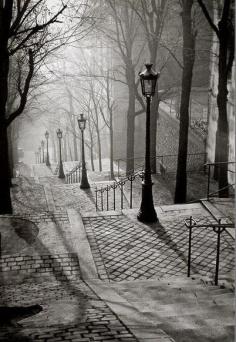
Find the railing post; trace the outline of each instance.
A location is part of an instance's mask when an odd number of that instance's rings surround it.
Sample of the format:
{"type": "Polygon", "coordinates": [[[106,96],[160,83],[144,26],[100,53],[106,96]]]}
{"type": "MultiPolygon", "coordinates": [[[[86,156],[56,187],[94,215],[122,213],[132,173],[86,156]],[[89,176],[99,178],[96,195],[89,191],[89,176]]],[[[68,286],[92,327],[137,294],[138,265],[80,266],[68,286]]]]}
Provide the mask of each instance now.
{"type": "Polygon", "coordinates": [[[128,176],[128,180],[130,181],[130,209],[132,209],[133,199],[133,181],[135,180],[136,176],[134,173],[133,176],[132,174],[129,178],[128,176]]]}
{"type": "Polygon", "coordinates": [[[120,175],[120,160],[119,159],[117,160],[118,164],[118,179],[120,175]]]}
{"type": "Polygon", "coordinates": [[[192,233],[192,216],[190,216],[189,232],[189,239],[188,254],[188,264],[187,277],[190,277],[191,269],[191,249],[192,233]]]}
{"type": "Polygon", "coordinates": [[[130,209],[132,209],[132,202],[133,198],[132,194],[133,190],[133,179],[131,176],[130,183],[130,209]]]}
{"type": "Polygon", "coordinates": [[[108,194],[109,188],[108,184],[106,188],[107,196],[107,212],[109,209],[109,195],[108,194]]]}
{"type": "Polygon", "coordinates": [[[115,183],[113,185],[113,207],[115,212],[116,207],[115,203],[116,205],[116,199],[115,195],[116,187],[117,187],[115,183]]]}
{"type": "Polygon", "coordinates": [[[101,211],[103,211],[103,189],[100,189],[101,197],[101,211]]]}
{"type": "Polygon", "coordinates": [[[121,211],[123,208],[123,182],[122,180],[120,186],[121,184],[121,211]]]}
{"type": "Polygon", "coordinates": [[[209,200],[210,188],[210,174],[211,166],[209,163],[208,168],[208,176],[207,191],[207,200],[209,200]]]}
{"type": "Polygon", "coordinates": [[[97,198],[97,187],[95,190],[95,201],[96,211],[98,211],[98,207],[97,198]]]}
{"type": "Polygon", "coordinates": [[[76,184],[78,182],[77,173],[77,168],[75,173],[76,177],[76,184]]]}
{"type": "MultiPolygon", "coordinates": [[[[214,230],[217,234],[217,248],[216,261],[215,278],[215,285],[218,285],[219,268],[220,258],[220,242],[221,234],[224,230],[224,228],[218,227],[216,231],[215,227],[214,230]]],[[[221,220],[219,218],[219,225],[221,224],[221,220]]]]}

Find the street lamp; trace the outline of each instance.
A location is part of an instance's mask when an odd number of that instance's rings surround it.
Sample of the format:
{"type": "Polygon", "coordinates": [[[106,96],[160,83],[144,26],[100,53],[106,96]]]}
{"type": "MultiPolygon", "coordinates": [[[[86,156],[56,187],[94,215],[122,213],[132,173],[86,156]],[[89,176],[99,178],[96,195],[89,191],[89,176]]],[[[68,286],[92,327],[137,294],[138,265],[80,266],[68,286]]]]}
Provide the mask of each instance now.
{"type": "Polygon", "coordinates": [[[43,162],[42,161],[41,158],[41,147],[38,148],[39,159],[39,163],[43,162]]]}
{"type": "Polygon", "coordinates": [[[48,166],[49,168],[50,164],[49,157],[48,146],[49,132],[47,131],[45,132],[46,144],[46,166],[48,166]]]}
{"type": "Polygon", "coordinates": [[[59,142],[59,173],[58,177],[61,178],[65,178],[65,176],[63,168],[62,158],[61,147],[62,132],[59,128],[57,131],[57,135],[59,142]]]}
{"type": "Polygon", "coordinates": [[[44,149],[45,143],[43,139],[41,142],[42,156],[42,163],[44,163],[45,162],[44,157],[44,149]]]}
{"type": "Polygon", "coordinates": [[[155,93],[155,89],[158,77],[159,77],[159,73],[156,73],[152,68],[152,64],[145,64],[146,68],[143,72],[139,73],[142,91],[143,96],[145,96],[147,105],[146,114],[146,135],[145,158],[145,163],[144,178],[142,184],[142,197],[140,209],[137,217],[139,221],[149,223],[153,223],[158,221],[157,215],[153,204],[152,187],[151,171],[150,162],[150,107],[151,99],[155,93]]]}
{"type": "Polygon", "coordinates": [[[78,118],[78,122],[79,128],[81,132],[82,140],[82,172],[80,188],[83,189],[91,188],[90,187],[87,177],[87,173],[85,159],[84,142],[84,132],[86,125],[86,120],[83,115],[84,114],[80,114],[80,118],[78,118]]]}

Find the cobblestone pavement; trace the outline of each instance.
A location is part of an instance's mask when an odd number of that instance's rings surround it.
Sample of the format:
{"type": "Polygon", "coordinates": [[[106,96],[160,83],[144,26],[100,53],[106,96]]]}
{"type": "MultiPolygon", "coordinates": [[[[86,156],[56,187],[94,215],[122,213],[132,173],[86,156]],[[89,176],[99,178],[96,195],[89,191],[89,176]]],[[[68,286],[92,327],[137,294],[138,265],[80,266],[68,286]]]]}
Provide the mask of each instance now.
{"type": "MultiPolygon", "coordinates": [[[[159,226],[146,226],[133,221],[125,215],[95,216],[95,200],[94,183],[91,182],[91,189],[81,190],[78,184],[65,184],[44,165],[34,166],[35,180],[29,177],[30,172],[27,167],[27,175],[17,180],[17,186],[13,189],[14,217],[0,217],[1,227],[9,225],[12,229],[7,235],[2,234],[3,241],[2,258],[0,266],[0,341],[50,341],[109,342],[114,341],[131,342],[138,341],[121,320],[111,310],[106,303],[95,295],[81,278],[82,268],[74,249],[78,244],[73,234],[66,208],[74,208],[82,214],[89,242],[100,279],[116,282],[123,280],[155,279],[166,276],[186,274],[187,245],[188,235],[186,229],[183,225],[184,217],[178,219],[164,216],[159,226]],[[42,307],[43,311],[24,314],[27,306],[37,305],[42,307]],[[1,315],[1,311],[5,306],[12,307],[12,316],[1,315]],[[11,239],[15,244],[9,246],[11,239]],[[5,248],[6,240],[9,248],[5,248]],[[25,243],[19,243],[20,238],[25,243]]],[[[194,237],[192,272],[211,275],[214,270],[216,235],[209,231],[198,231],[194,237]]],[[[232,270],[234,259],[233,243],[229,235],[222,236],[221,271],[228,272],[232,270]]],[[[98,178],[95,173],[92,180],[97,182],[98,178]]],[[[109,209],[112,202],[112,197],[109,197],[109,209]]]]}
{"type": "MultiPolygon", "coordinates": [[[[161,221],[161,225],[152,226],[152,227],[133,222],[123,215],[117,215],[106,217],[89,217],[83,219],[95,262],[101,279],[107,279],[114,281],[145,279],[176,275],[186,275],[187,269],[188,241],[188,231],[184,224],[184,219],[171,221],[167,219],[161,221]]],[[[211,230],[202,229],[193,233],[192,262],[192,273],[210,276],[214,275],[215,267],[216,245],[216,234],[211,230]]],[[[232,271],[234,267],[234,240],[226,233],[222,234],[220,273],[226,273],[232,271]]],[[[199,218],[197,222],[209,222],[210,218],[199,218]]]]}
{"type": "Polygon", "coordinates": [[[32,342],[37,341],[49,341],[53,342],[60,341],[93,342],[97,341],[104,342],[114,341],[118,342],[137,342],[137,340],[105,303],[101,300],[81,281],[67,283],[48,282],[41,284],[26,284],[18,285],[17,289],[14,285],[0,287],[0,309],[6,303],[12,307],[18,308],[18,313],[12,320],[12,326],[6,324],[1,326],[0,331],[0,340],[5,342],[28,341],[32,342]],[[35,315],[31,314],[30,317],[24,318],[24,315],[20,313],[20,308],[35,304],[40,305],[43,310],[35,315]],[[20,320],[20,325],[15,324],[20,320]]]}
{"type": "Polygon", "coordinates": [[[36,213],[49,210],[48,209],[44,188],[41,184],[36,183],[34,178],[31,178],[22,176],[22,177],[13,179],[13,187],[11,192],[13,203],[13,209],[14,213],[36,213]]]}
{"type": "Polygon", "coordinates": [[[78,184],[66,186],[43,165],[36,165],[34,172],[37,177],[33,179],[23,175],[17,181],[17,186],[13,188],[14,215],[0,217],[1,222],[0,229],[2,236],[2,256],[0,264],[0,340],[5,342],[16,341],[78,341],[89,342],[102,341],[133,342],[138,341],[134,336],[104,302],[97,297],[81,279],[80,265],[77,254],[73,253],[75,246],[66,209],[72,205],[81,210],[88,210],[88,207],[94,210],[95,206],[91,199],[85,199],[90,193],[80,190],[78,184]],[[48,210],[45,188],[54,195],[56,210],[52,211],[48,210]],[[26,306],[41,305],[43,310],[39,312],[28,312],[26,306]],[[5,315],[1,313],[10,306],[12,314],[5,315]]]}
{"type": "Polygon", "coordinates": [[[52,187],[52,193],[56,209],[59,210],[65,210],[65,208],[73,208],[77,209],[81,212],[95,211],[96,209],[95,207],[94,188],[83,190],[80,189],[80,184],[76,183],[74,184],[70,184],[62,186],[60,185],[56,185],[52,187]]]}

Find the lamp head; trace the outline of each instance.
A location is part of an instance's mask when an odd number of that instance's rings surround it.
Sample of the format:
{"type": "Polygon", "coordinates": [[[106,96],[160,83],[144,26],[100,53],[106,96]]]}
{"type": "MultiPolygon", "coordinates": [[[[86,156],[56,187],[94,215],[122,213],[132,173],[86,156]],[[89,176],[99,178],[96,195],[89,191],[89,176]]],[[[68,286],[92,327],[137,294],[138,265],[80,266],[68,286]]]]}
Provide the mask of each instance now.
{"type": "Polygon", "coordinates": [[[81,131],[84,131],[86,126],[86,117],[85,119],[84,114],[80,114],[80,118],[78,118],[78,122],[79,128],[81,131]]]}
{"type": "Polygon", "coordinates": [[[145,63],[146,68],[145,70],[139,73],[140,80],[141,84],[142,92],[143,96],[148,97],[154,96],[157,80],[159,77],[159,73],[158,73],[152,69],[152,65],[154,64],[148,63],[146,65],[145,63]]]}
{"type": "Polygon", "coordinates": [[[62,139],[62,130],[58,129],[56,133],[57,133],[57,137],[60,139],[62,139]]]}

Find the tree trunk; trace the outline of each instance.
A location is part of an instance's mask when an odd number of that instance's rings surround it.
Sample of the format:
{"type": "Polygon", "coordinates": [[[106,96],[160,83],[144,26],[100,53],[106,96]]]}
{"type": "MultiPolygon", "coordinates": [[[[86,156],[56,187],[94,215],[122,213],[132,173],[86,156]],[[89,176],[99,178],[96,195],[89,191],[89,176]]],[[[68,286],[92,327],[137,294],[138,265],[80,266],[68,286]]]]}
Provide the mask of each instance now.
{"type": "Polygon", "coordinates": [[[127,133],[126,154],[126,174],[131,173],[134,171],[134,151],[135,129],[135,76],[134,67],[132,65],[126,66],[126,77],[128,85],[129,90],[128,93],[129,98],[128,102],[127,123],[127,133]]]}
{"type": "Polygon", "coordinates": [[[182,14],[183,36],[183,62],[182,85],[180,113],[179,143],[178,153],[177,168],[176,180],[175,197],[175,203],[185,203],[187,194],[187,170],[186,172],[187,164],[188,140],[189,114],[189,103],[191,90],[192,80],[192,76],[194,63],[195,53],[195,37],[193,32],[191,12],[193,3],[193,0],[186,0],[182,2],[183,10],[182,14]]]}
{"type": "MultiPolygon", "coordinates": [[[[9,162],[10,177],[13,178],[14,178],[14,163],[13,148],[14,150],[13,143],[13,138],[12,129],[12,125],[10,125],[7,130],[8,140],[8,146],[9,162]]],[[[12,187],[12,182],[11,185],[12,187]]]]}
{"type": "Polygon", "coordinates": [[[151,105],[151,115],[150,119],[151,121],[150,125],[151,129],[150,134],[150,153],[151,159],[150,157],[151,163],[151,172],[155,174],[157,171],[156,163],[156,159],[157,151],[156,153],[157,141],[157,126],[158,114],[159,102],[157,94],[157,89],[156,91],[156,95],[153,97],[151,105]]]}
{"type": "MultiPolygon", "coordinates": [[[[156,90],[155,94],[152,99],[151,105],[150,120],[150,154],[151,172],[155,174],[156,174],[157,171],[156,160],[157,151],[156,153],[157,147],[157,130],[158,110],[159,105],[158,92],[158,86],[156,86],[156,90]]],[[[155,67],[157,59],[157,54],[159,42],[158,40],[152,40],[152,44],[150,46],[149,44],[150,56],[150,60],[151,62],[155,67]]]]}
{"type": "Polygon", "coordinates": [[[10,177],[9,163],[8,152],[7,127],[2,122],[0,125],[0,166],[1,164],[0,171],[0,187],[1,191],[0,196],[0,214],[12,214],[12,208],[10,192],[10,184],[11,186],[10,177]]]}
{"type": "MultiPolygon", "coordinates": [[[[9,167],[8,144],[7,132],[6,117],[6,108],[8,96],[8,82],[9,66],[8,43],[8,37],[11,17],[7,18],[5,17],[4,10],[0,7],[0,166],[0,214],[12,214],[12,208],[10,192],[10,172],[9,167]]],[[[11,13],[11,9],[9,9],[9,13],[11,13]]],[[[10,6],[12,9],[12,4],[10,6]]]]}
{"type": "Polygon", "coordinates": [[[102,156],[101,145],[101,141],[99,129],[97,127],[96,131],[97,135],[98,151],[99,168],[99,171],[102,172],[102,156]]]}
{"type": "Polygon", "coordinates": [[[63,150],[64,154],[63,152],[64,156],[64,161],[67,161],[68,160],[67,145],[67,136],[65,133],[65,136],[63,138],[63,150]]]}
{"type": "Polygon", "coordinates": [[[74,127],[72,127],[73,131],[73,138],[74,154],[74,160],[77,161],[79,160],[78,153],[77,139],[76,134],[76,123],[75,116],[73,116],[74,127]]]}
{"type": "Polygon", "coordinates": [[[78,150],[77,143],[76,134],[74,131],[73,138],[74,153],[74,160],[78,161],[79,160],[78,155],[78,150]]]}
{"type": "Polygon", "coordinates": [[[216,152],[215,159],[219,162],[227,162],[223,164],[221,164],[217,167],[218,171],[218,177],[219,197],[228,197],[229,193],[228,184],[228,174],[227,176],[228,165],[226,164],[228,162],[229,146],[229,131],[227,113],[227,97],[228,93],[227,86],[227,52],[228,48],[227,35],[228,34],[227,27],[227,22],[220,22],[219,25],[219,56],[218,73],[219,71],[218,85],[217,104],[219,113],[218,120],[216,138],[216,152]]]}
{"type": "Polygon", "coordinates": [[[56,162],[57,160],[57,151],[55,139],[55,135],[53,131],[50,133],[51,138],[53,153],[53,161],[56,162]]]}
{"type": "Polygon", "coordinates": [[[113,158],[114,160],[113,151],[113,117],[111,111],[110,114],[110,125],[109,129],[110,135],[110,178],[113,179],[114,179],[114,162],[113,158]]]}

